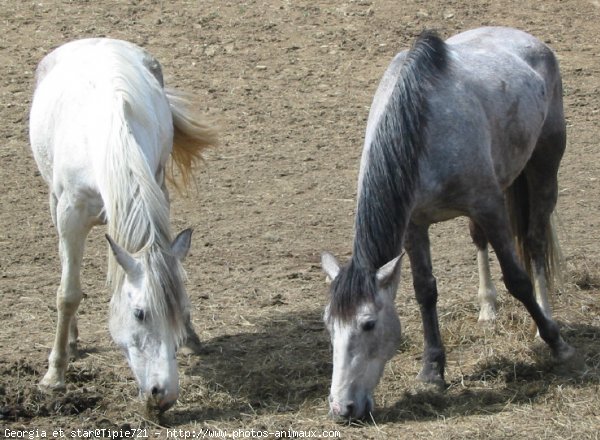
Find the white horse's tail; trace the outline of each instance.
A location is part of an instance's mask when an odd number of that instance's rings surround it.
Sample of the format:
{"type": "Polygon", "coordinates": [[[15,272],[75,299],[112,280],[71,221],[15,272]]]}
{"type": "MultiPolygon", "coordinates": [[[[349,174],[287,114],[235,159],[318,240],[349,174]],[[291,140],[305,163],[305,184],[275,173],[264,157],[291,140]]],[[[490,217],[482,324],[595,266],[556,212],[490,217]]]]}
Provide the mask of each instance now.
{"type": "MultiPolygon", "coordinates": [[[[189,182],[192,172],[192,168],[195,162],[202,159],[202,152],[207,148],[218,144],[218,130],[208,122],[199,110],[194,105],[194,100],[191,94],[165,87],[165,93],[168,99],[173,118],[174,136],[172,154],[173,163],[179,168],[184,186],[189,182]]],[[[168,180],[177,186],[173,174],[173,167],[169,167],[167,175],[168,180]]]]}

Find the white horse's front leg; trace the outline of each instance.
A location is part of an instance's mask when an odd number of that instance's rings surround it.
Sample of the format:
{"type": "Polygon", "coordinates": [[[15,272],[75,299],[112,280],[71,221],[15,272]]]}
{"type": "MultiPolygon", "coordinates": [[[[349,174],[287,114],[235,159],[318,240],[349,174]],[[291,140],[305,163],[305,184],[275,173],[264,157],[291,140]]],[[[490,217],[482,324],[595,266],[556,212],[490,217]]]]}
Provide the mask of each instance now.
{"type": "Polygon", "coordinates": [[[482,249],[478,249],[477,256],[479,280],[478,300],[480,305],[479,322],[488,322],[496,320],[497,293],[491,277],[488,254],[488,250],[487,246],[482,249]]]}
{"type": "Polygon", "coordinates": [[[63,194],[56,205],[55,219],[59,237],[59,247],[62,269],[61,281],[57,293],[57,307],[58,315],[56,332],[54,344],[49,357],[49,366],[48,371],[40,382],[41,387],[56,390],[65,389],[65,375],[69,357],[68,346],[76,343],[77,333],[75,315],[82,297],[80,281],[80,272],[86,236],[90,229],[89,220],[86,215],[85,203],[70,199],[69,195],[63,194]]]}
{"type": "Polygon", "coordinates": [[[78,350],[77,348],[78,336],[77,317],[75,313],[71,319],[69,328],[68,343],[68,350],[69,360],[74,361],[77,357],[78,350]]]}

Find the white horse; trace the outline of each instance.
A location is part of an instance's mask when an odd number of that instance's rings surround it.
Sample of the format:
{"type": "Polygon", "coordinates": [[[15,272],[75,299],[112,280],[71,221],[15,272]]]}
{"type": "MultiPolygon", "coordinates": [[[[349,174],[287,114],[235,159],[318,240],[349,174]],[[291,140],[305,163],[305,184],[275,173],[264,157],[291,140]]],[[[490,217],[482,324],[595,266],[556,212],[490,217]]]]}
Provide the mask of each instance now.
{"type": "Polygon", "coordinates": [[[190,248],[191,230],[185,230],[172,240],[169,221],[169,199],[165,184],[165,167],[170,153],[186,179],[193,163],[204,148],[216,143],[216,131],[204,122],[192,108],[190,99],[180,92],[164,90],[160,63],[148,53],[132,43],[110,39],[86,39],[68,43],[53,51],[40,62],[36,74],[36,87],[30,115],[30,140],[35,159],[42,175],[49,186],[52,219],[58,231],[62,274],[57,296],[58,321],[55,340],[49,359],[49,368],[40,384],[43,389],[64,389],[68,355],[76,353],[77,329],[76,314],[81,298],[80,271],[86,237],[92,226],[108,223],[109,260],[108,281],[112,291],[109,325],[112,338],[123,350],[140,387],[140,394],[151,408],[162,412],[172,406],[178,397],[177,348],[188,339],[198,341],[190,322],[188,298],[183,284],[184,273],[180,263],[190,248]]]}

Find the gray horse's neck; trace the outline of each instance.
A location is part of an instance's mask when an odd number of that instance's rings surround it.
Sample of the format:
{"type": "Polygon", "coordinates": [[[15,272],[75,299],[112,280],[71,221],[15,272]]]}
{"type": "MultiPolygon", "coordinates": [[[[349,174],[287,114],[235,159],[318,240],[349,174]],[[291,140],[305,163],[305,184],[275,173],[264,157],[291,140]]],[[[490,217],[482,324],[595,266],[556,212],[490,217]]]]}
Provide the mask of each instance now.
{"type": "Polygon", "coordinates": [[[419,38],[404,60],[397,80],[385,103],[374,101],[373,106],[385,105],[377,121],[368,150],[363,157],[363,171],[356,217],[353,259],[358,266],[374,271],[400,254],[404,233],[407,227],[414,196],[419,179],[419,163],[425,149],[423,132],[426,128],[428,110],[426,91],[445,68],[447,63],[447,52],[445,43],[434,33],[424,33],[419,38]]]}

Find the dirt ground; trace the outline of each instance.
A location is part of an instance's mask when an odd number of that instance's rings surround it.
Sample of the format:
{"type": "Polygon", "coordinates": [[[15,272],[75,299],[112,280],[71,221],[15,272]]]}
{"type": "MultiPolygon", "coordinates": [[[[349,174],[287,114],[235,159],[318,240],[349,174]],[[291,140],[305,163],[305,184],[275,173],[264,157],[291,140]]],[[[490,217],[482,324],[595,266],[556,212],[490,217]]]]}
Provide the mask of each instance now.
{"type": "Polygon", "coordinates": [[[128,430],[145,427],[152,438],[187,434],[212,435],[293,429],[300,433],[338,431],[341,438],[519,438],[598,439],[600,427],[600,193],[597,154],[600,101],[600,2],[579,0],[549,1],[385,1],[354,0],[313,2],[304,0],[206,1],[163,0],[147,1],[5,1],[0,2],[0,139],[0,322],[0,437],[36,429],[39,435],[63,428],[67,436],[76,429],[128,430]],[[569,142],[560,173],[560,235],[567,262],[566,285],[554,297],[554,311],[566,338],[577,348],[580,364],[575,370],[556,367],[549,361],[547,350],[536,345],[526,312],[505,293],[494,260],[494,275],[500,294],[500,317],[494,329],[477,326],[477,278],[475,256],[464,218],[432,227],[434,266],[440,292],[439,315],[448,354],[447,389],[443,394],[420,389],[416,382],[422,347],[421,325],[411,287],[409,264],[405,263],[397,304],[405,336],[399,352],[388,365],[376,393],[377,407],[370,424],[336,425],[327,418],[331,360],[329,341],[320,318],[328,292],[318,263],[321,250],[329,250],[344,259],[350,254],[357,171],[369,105],[381,74],[395,53],[407,47],[422,29],[435,28],[445,37],[481,25],[509,25],[529,31],[554,48],[562,66],[569,142]],[[55,294],[60,274],[56,234],[48,211],[47,192],[28,147],[28,117],[35,65],[48,51],[67,41],[93,35],[126,39],[147,48],[161,61],[167,84],[196,92],[208,114],[220,123],[223,145],[209,152],[187,195],[173,194],[172,219],[176,229],[194,227],[193,248],[186,262],[194,323],[205,345],[200,356],[179,355],[181,399],[158,423],[145,419],[127,363],[110,339],[107,328],[109,294],[104,286],[107,247],[99,227],[90,234],[83,271],[84,300],[79,311],[81,357],[69,366],[67,392],[46,396],[36,386],[45,371],[56,320],[55,294]]]}

